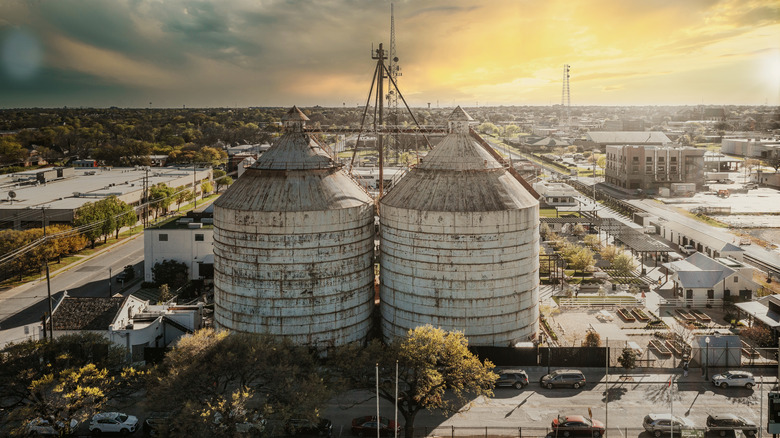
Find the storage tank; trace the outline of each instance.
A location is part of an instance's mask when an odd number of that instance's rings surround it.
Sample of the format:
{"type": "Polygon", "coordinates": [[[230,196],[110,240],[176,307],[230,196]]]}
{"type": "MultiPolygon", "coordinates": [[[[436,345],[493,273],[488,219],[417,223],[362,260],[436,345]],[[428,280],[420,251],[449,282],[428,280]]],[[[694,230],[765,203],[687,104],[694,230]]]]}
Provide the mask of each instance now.
{"type": "Polygon", "coordinates": [[[215,322],[218,327],[243,332],[268,333],[288,337],[295,343],[323,348],[366,339],[374,297],[373,253],[375,232],[373,199],[352,180],[319,144],[304,131],[305,115],[294,106],[283,118],[285,133],[214,204],[214,254],[215,322]]]}
{"type": "Polygon", "coordinates": [[[537,200],[480,142],[485,142],[468,128],[470,117],[458,106],[449,119],[450,133],[380,201],[380,294],[383,337],[388,340],[403,335],[410,329],[425,324],[464,332],[471,345],[504,346],[535,339],[538,328],[539,209],[537,200]]]}

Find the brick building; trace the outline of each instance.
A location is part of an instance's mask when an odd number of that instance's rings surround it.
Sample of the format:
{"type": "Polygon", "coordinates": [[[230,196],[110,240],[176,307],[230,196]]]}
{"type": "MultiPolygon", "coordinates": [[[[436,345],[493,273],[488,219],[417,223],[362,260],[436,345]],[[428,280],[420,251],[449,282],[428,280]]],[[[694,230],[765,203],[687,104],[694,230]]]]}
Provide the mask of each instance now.
{"type": "Polygon", "coordinates": [[[698,189],[704,184],[704,150],[688,147],[677,148],[650,146],[622,145],[623,146],[611,145],[606,147],[607,162],[605,182],[621,188],[633,190],[640,189],[644,191],[654,192],[662,187],[668,188],[675,183],[695,183],[698,189]]]}

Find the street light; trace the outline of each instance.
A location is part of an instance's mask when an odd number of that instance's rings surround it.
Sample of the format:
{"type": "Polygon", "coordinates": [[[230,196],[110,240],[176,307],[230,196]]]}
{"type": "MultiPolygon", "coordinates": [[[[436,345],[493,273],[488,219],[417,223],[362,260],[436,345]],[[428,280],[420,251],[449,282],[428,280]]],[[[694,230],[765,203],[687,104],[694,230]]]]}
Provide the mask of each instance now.
{"type": "Polygon", "coordinates": [[[708,335],[706,338],[705,336],[706,354],[706,358],[705,356],[706,361],[705,374],[705,380],[709,380],[709,350],[710,338],[708,335]]]}

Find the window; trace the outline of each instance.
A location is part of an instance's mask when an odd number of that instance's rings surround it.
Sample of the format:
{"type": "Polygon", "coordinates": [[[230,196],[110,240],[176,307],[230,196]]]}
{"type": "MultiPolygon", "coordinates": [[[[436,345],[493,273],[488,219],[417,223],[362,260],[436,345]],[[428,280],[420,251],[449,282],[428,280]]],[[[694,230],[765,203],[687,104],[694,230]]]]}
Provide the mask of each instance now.
{"type": "Polygon", "coordinates": [[[674,163],[678,162],[677,161],[677,157],[673,156],[671,158],[670,156],[670,161],[674,163]]]}
{"type": "Polygon", "coordinates": [[[639,157],[635,156],[634,155],[633,160],[634,162],[638,162],[639,161],[639,157]]]}
{"type": "Polygon", "coordinates": [[[195,234],[195,241],[204,241],[204,234],[195,234]]]}
{"type": "Polygon", "coordinates": [[[161,241],[168,241],[168,234],[166,234],[162,233],[158,235],[158,240],[161,241]]]}
{"type": "Polygon", "coordinates": [[[734,283],[740,282],[739,281],[739,280],[738,276],[734,276],[734,283]]]}
{"type": "Polygon", "coordinates": [[[646,161],[647,163],[651,163],[652,161],[652,157],[646,157],[646,161]]]}

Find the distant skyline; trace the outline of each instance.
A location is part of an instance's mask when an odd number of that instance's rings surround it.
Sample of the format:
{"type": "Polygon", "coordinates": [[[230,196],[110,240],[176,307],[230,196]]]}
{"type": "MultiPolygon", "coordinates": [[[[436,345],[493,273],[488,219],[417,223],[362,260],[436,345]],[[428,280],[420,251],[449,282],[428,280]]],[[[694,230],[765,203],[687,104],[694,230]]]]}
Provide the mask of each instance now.
{"type": "MultiPolygon", "coordinates": [[[[370,47],[390,43],[390,1],[368,0],[5,0],[0,3],[0,108],[28,107],[152,107],[343,106],[365,105],[375,64],[371,58],[370,47]]],[[[397,51],[402,72],[400,89],[412,107],[445,106],[549,105],[561,103],[563,64],[571,64],[571,105],[780,105],[780,2],[773,0],[407,0],[394,2],[397,51]]]]}

